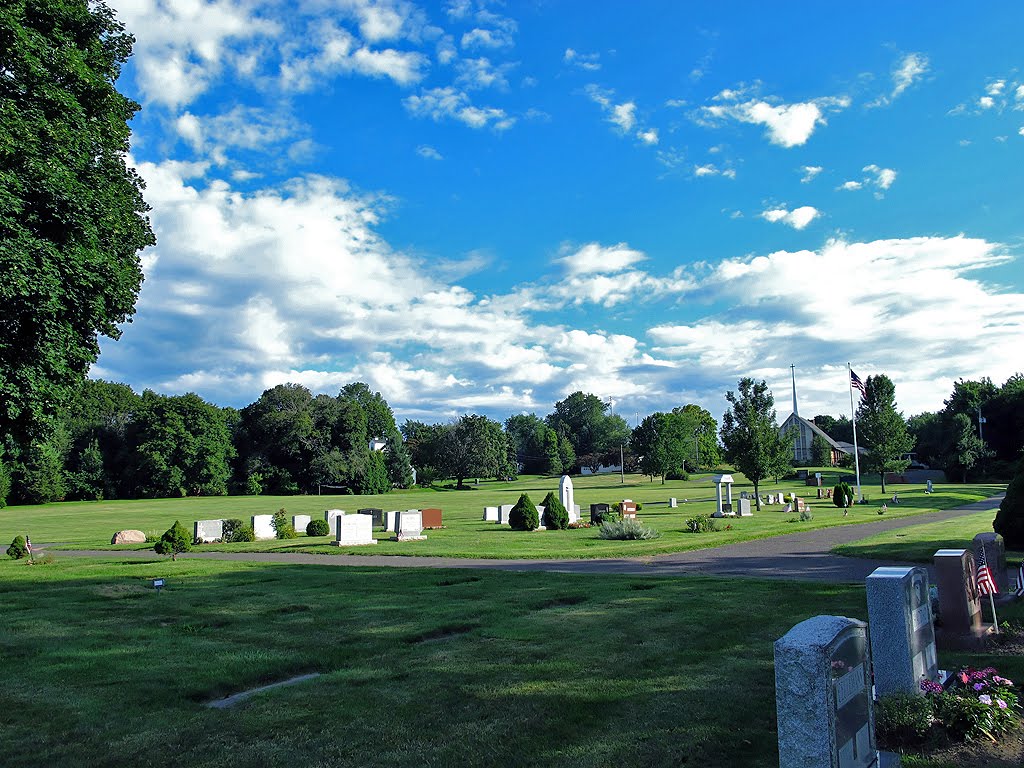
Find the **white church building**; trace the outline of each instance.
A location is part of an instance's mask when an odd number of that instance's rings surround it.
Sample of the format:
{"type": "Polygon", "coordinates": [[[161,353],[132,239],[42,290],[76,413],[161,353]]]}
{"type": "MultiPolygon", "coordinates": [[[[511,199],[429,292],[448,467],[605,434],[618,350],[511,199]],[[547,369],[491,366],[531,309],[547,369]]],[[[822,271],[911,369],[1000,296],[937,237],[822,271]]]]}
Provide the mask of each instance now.
{"type": "Polygon", "coordinates": [[[795,366],[790,365],[793,377],[793,411],[780,427],[778,433],[783,434],[795,429],[796,435],[793,446],[794,450],[794,463],[801,465],[808,465],[813,463],[812,442],[815,436],[821,437],[828,445],[830,449],[830,463],[833,467],[839,465],[844,454],[853,454],[853,448],[851,444],[838,442],[833,439],[812,421],[799,416],[798,411],[795,381],[795,366]]]}

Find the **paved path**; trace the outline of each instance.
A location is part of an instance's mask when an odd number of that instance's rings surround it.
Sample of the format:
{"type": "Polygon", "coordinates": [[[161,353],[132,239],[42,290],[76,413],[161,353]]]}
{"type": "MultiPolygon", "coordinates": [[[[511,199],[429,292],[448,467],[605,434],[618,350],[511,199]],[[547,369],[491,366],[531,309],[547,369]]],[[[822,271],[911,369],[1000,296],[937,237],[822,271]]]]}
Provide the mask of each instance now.
{"type": "MultiPolygon", "coordinates": [[[[908,565],[900,562],[844,557],[828,554],[833,547],[887,531],[936,522],[998,507],[1001,496],[947,510],[869,523],[824,528],[713,548],[639,558],[547,560],[508,560],[380,555],[330,555],[270,552],[191,552],[179,556],[185,558],[341,566],[455,568],[595,574],[601,573],[643,575],[706,575],[808,580],[831,582],[862,582],[875,568],[885,565],[908,565]]],[[[59,552],[61,556],[112,556],[145,559],[155,556],[149,551],[68,550],[59,552]]]]}

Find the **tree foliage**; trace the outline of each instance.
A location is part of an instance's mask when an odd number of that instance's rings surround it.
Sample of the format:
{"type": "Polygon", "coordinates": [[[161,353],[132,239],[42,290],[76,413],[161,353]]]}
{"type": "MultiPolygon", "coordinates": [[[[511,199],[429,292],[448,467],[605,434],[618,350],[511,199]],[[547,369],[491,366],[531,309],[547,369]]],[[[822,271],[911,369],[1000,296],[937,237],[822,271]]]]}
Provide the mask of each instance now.
{"type": "Polygon", "coordinates": [[[545,508],[542,519],[542,523],[547,530],[562,530],[567,528],[569,524],[569,514],[567,510],[556,493],[549,491],[542,503],[545,508]]]}
{"type": "MultiPolygon", "coordinates": [[[[548,415],[544,421],[557,433],[567,438],[580,465],[596,473],[601,466],[618,463],[619,447],[629,442],[630,430],[624,419],[608,412],[611,404],[603,401],[595,395],[577,391],[555,404],[554,412],[548,415]]],[[[568,473],[572,468],[563,466],[562,471],[568,473]]]]}
{"type": "Polygon", "coordinates": [[[512,530],[529,531],[536,530],[540,525],[538,512],[535,505],[527,494],[523,492],[509,513],[509,523],[512,530]]]}
{"type": "Polygon", "coordinates": [[[143,277],[137,252],[155,241],[147,219],[141,178],[124,164],[130,136],[128,123],[140,106],[117,92],[115,84],[134,41],[104,3],[81,0],[9,0],[0,5],[0,307],[0,437],[10,436],[23,447],[41,438],[99,354],[98,336],[119,337],[119,324],[131,317],[143,277]]]}
{"type": "Polygon", "coordinates": [[[878,473],[881,477],[881,491],[885,494],[885,472],[902,472],[910,462],[902,457],[914,447],[913,437],[908,433],[906,423],[901,413],[896,410],[895,385],[884,373],[874,376],[869,376],[865,382],[865,392],[857,409],[858,434],[867,450],[861,465],[869,472],[878,473]]]}
{"type": "Polygon", "coordinates": [[[1002,536],[1008,549],[1017,550],[1024,550],[1024,459],[1018,466],[1015,474],[1008,486],[993,523],[993,530],[1002,536]]]}
{"type": "Polygon", "coordinates": [[[168,529],[154,545],[154,550],[157,554],[170,555],[174,561],[177,555],[191,550],[192,542],[192,536],[189,532],[180,522],[176,520],[170,529],[168,529]]]}
{"type": "Polygon", "coordinates": [[[811,450],[812,460],[815,466],[831,466],[832,462],[832,449],[830,444],[819,434],[815,434],[811,442],[811,450]]]}
{"type": "Polygon", "coordinates": [[[731,407],[723,416],[721,431],[721,436],[727,459],[752,482],[757,506],[760,510],[759,485],[764,479],[784,473],[788,467],[792,452],[791,443],[787,436],[779,434],[774,407],[774,399],[765,381],[755,382],[752,378],[744,377],[738,381],[738,394],[728,390],[725,396],[731,407]]]}
{"type": "Polygon", "coordinates": [[[463,487],[463,481],[469,477],[482,477],[497,478],[513,473],[508,464],[508,454],[506,436],[500,424],[484,416],[474,414],[464,416],[447,428],[443,441],[443,455],[442,466],[446,475],[456,479],[458,487],[463,487]]]}

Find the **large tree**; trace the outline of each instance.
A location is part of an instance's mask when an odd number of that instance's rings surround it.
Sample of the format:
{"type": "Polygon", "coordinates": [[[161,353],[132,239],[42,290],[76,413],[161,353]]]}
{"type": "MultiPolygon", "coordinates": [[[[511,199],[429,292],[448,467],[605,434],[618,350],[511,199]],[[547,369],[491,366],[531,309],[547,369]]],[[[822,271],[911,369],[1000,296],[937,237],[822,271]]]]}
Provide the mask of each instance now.
{"type": "MultiPolygon", "coordinates": [[[[630,435],[629,427],[621,417],[607,412],[611,404],[603,401],[595,395],[577,391],[555,404],[555,411],[546,417],[547,424],[559,434],[568,437],[578,462],[596,473],[601,466],[618,462],[619,447],[628,443],[630,435]]],[[[563,471],[568,472],[571,468],[563,466],[563,471]]]]}
{"type": "Polygon", "coordinates": [[[125,164],[130,132],[128,122],[140,106],[118,93],[114,86],[134,41],[103,2],[87,0],[6,0],[0,4],[0,314],[0,432],[25,445],[44,432],[99,354],[98,336],[119,337],[118,324],[131,317],[143,277],[137,252],[155,241],[147,219],[141,178],[125,164]]]}
{"type": "Polygon", "coordinates": [[[755,382],[752,378],[744,377],[738,381],[738,394],[728,390],[725,396],[731,407],[723,416],[721,436],[727,459],[752,482],[757,507],[760,511],[759,483],[764,479],[781,474],[792,456],[792,445],[787,436],[779,434],[774,407],[774,398],[765,381],[755,382]]]}
{"type": "Polygon", "coordinates": [[[511,474],[511,469],[508,465],[508,455],[506,435],[500,424],[481,415],[465,415],[447,428],[443,440],[443,465],[446,475],[457,479],[457,487],[462,488],[465,478],[479,476],[495,478],[511,474]]]}
{"type": "Polygon", "coordinates": [[[865,383],[865,392],[857,408],[856,419],[859,433],[867,450],[862,462],[866,471],[879,473],[881,480],[881,491],[885,495],[885,472],[901,472],[910,464],[905,455],[914,447],[914,439],[908,432],[905,419],[897,410],[894,384],[886,375],[880,374],[875,376],[869,376],[865,383]]]}

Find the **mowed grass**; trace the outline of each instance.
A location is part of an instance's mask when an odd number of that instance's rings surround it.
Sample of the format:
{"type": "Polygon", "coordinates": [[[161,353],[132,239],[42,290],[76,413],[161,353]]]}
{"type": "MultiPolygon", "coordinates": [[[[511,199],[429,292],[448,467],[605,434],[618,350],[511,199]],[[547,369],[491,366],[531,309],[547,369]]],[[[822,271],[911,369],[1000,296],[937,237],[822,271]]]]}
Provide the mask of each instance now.
{"type": "MultiPolygon", "coordinates": [[[[44,564],[0,560],[0,712],[0,753],[3,766],[383,766],[610,766],[698,765],[710,768],[778,766],[772,643],[799,621],[820,613],[866,618],[864,591],[859,585],[781,584],[734,579],[599,576],[447,570],[351,568],[177,560],[67,559],[44,564]],[[209,709],[207,701],[308,672],[321,672],[315,680],[258,694],[227,710],[209,709]],[[150,585],[155,576],[168,583],[160,595],[150,585]]],[[[1013,679],[1024,679],[1024,659],[988,655],[940,657],[940,664],[994,665],[1013,679]]]]}
{"type": "MultiPolygon", "coordinates": [[[[108,546],[113,532],[128,527],[159,535],[177,519],[190,529],[194,520],[217,518],[248,518],[285,508],[289,515],[306,514],[322,518],[324,509],[340,508],[352,513],[367,506],[393,510],[441,507],[445,528],[426,532],[427,541],[397,543],[390,540],[391,534],[376,531],[377,545],[342,549],[329,545],[332,537],[308,538],[227,545],[205,545],[210,549],[237,551],[285,550],[339,554],[382,554],[490,558],[580,558],[644,556],[709,547],[823,527],[876,521],[880,503],[854,506],[847,517],[827,499],[817,500],[816,489],[797,481],[762,485],[762,493],[795,492],[809,502],[815,517],[811,522],[795,522],[795,513],[785,513],[783,505],[767,506],[750,518],[720,520],[721,532],[696,535],[687,530],[686,518],[714,512],[714,487],[708,474],[687,481],[651,482],[640,476],[628,474],[624,485],[617,476],[574,478],[576,500],[588,521],[590,504],[630,498],[645,504],[639,519],[662,534],[659,539],[627,542],[601,540],[596,528],[559,531],[513,532],[507,527],[482,521],[483,507],[515,502],[524,491],[538,504],[549,490],[557,491],[558,478],[524,478],[511,483],[485,482],[464,491],[410,490],[375,496],[218,497],[99,502],[78,502],[0,509],[0,541],[9,542],[15,535],[28,533],[36,543],[48,542],[88,548],[108,546]],[[669,508],[668,498],[679,498],[679,508],[669,508]]],[[[901,517],[957,506],[1001,493],[1006,486],[992,485],[937,485],[934,494],[925,495],[922,486],[898,486],[902,504],[889,507],[888,517],[901,517]]],[[[733,490],[734,505],[742,491],[753,487],[738,473],[733,490]]],[[[880,487],[864,484],[865,495],[874,500],[880,499],[880,487]]],[[[834,472],[827,481],[830,488],[836,476],[834,472]]]]}
{"type": "MultiPolygon", "coordinates": [[[[971,514],[944,521],[913,526],[896,531],[889,531],[836,547],[832,550],[835,554],[872,559],[888,559],[919,563],[931,563],[935,552],[942,548],[970,549],[975,535],[986,532],[992,532],[992,523],[997,510],[991,510],[971,514]]],[[[1024,552],[1008,551],[1008,559],[1015,564],[1024,558],[1024,552]]]]}
{"type": "Polygon", "coordinates": [[[0,665],[5,683],[0,688],[0,752],[4,766],[431,766],[477,765],[644,766],[656,765],[777,766],[772,643],[798,621],[822,611],[864,617],[864,590],[850,586],[761,584],[744,580],[642,578],[273,565],[193,561],[59,560],[52,564],[0,563],[0,665]],[[212,699],[312,671],[323,673],[315,680],[262,693],[231,709],[213,710],[203,705],[212,699]],[[165,577],[168,586],[158,596],[150,586],[152,577],[165,577]]]}

